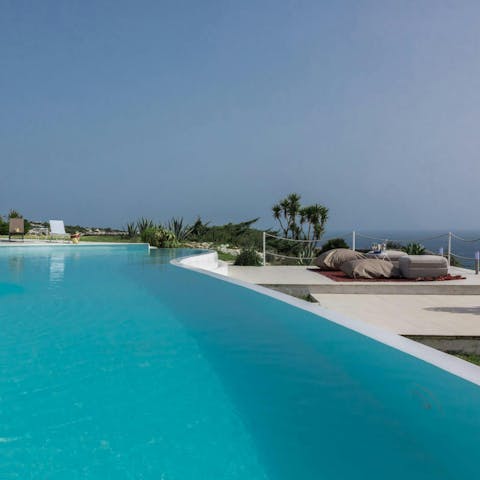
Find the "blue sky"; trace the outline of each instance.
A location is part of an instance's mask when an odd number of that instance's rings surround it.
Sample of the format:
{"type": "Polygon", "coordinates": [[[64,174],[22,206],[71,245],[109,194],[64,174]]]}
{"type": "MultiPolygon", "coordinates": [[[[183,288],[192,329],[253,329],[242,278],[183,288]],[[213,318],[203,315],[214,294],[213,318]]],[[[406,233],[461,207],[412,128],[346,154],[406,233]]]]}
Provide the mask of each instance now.
{"type": "Polygon", "coordinates": [[[0,213],[16,208],[32,219],[62,218],[68,223],[120,226],[142,215],[162,221],[174,215],[193,220],[197,215],[216,223],[261,217],[260,226],[272,226],[270,206],[291,191],[301,193],[306,203],[322,203],[330,208],[330,227],[342,229],[427,229],[474,228],[479,203],[480,152],[480,3],[428,1],[377,2],[265,1],[151,1],[0,1],[0,158],[1,164],[0,213]]]}

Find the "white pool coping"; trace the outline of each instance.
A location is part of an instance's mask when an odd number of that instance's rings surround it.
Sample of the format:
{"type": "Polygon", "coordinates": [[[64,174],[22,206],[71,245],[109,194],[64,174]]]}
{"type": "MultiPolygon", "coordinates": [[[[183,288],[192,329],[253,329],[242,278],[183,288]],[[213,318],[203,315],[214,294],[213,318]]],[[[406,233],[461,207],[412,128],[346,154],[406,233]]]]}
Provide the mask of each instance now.
{"type": "Polygon", "coordinates": [[[216,271],[215,266],[218,262],[217,252],[211,251],[174,259],[169,262],[178,267],[184,268],[228,282],[273,298],[306,311],[366,336],[426,362],[470,382],[480,386],[480,367],[417,342],[356,319],[351,318],[321,307],[317,304],[313,304],[277,291],[241,280],[229,277],[216,271]]]}

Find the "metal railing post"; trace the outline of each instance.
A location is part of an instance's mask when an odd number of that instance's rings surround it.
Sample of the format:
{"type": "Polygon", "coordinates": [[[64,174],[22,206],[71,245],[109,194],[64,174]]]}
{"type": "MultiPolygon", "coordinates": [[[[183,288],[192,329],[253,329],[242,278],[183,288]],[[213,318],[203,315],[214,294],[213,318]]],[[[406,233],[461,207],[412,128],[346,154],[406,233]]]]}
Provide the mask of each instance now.
{"type": "Polygon", "coordinates": [[[264,230],[263,235],[263,266],[267,265],[266,264],[266,234],[264,230]]]}
{"type": "Polygon", "coordinates": [[[352,250],[356,251],[356,234],[355,229],[352,233],[352,250]]]}
{"type": "Polygon", "coordinates": [[[476,251],[475,256],[475,272],[478,276],[479,273],[480,265],[480,252],[478,251],[476,251]]]}
{"type": "Polygon", "coordinates": [[[448,234],[448,247],[447,256],[448,266],[450,266],[451,262],[451,248],[452,234],[450,231],[448,234]]]}

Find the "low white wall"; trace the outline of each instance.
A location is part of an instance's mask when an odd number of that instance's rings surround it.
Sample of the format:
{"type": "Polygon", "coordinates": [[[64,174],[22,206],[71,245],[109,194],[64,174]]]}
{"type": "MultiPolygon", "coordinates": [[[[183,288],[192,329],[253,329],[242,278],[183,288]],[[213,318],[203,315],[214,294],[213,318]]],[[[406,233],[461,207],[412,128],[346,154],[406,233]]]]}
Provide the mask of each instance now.
{"type": "Polygon", "coordinates": [[[186,266],[190,266],[211,272],[213,272],[221,275],[228,276],[228,264],[225,262],[219,260],[217,252],[211,251],[183,258],[178,262],[186,266]]]}

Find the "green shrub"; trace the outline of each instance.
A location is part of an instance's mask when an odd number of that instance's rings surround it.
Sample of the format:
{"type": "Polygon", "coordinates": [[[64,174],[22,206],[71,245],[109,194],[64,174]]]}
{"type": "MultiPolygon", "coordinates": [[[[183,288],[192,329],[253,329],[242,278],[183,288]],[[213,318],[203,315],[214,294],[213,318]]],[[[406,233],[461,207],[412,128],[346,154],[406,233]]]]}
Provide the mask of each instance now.
{"type": "Polygon", "coordinates": [[[401,250],[405,247],[400,243],[395,241],[387,241],[386,244],[387,249],[390,250],[401,250]]]}
{"type": "Polygon", "coordinates": [[[173,248],[178,247],[179,244],[176,238],[174,233],[160,226],[150,226],[143,229],[141,233],[141,238],[142,242],[148,243],[152,246],[160,248],[173,248]]]}
{"type": "Polygon", "coordinates": [[[23,218],[23,215],[19,212],[13,209],[12,208],[9,212],[8,218],[10,219],[15,218],[23,218]]]}
{"type": "Polygon", "coordinates": [[[179,246],[179,243],[174,233],[160,226],[157,225],[155,235],[155,246],[162,248],[175,248],[179,246]]]}
{"type": "Polygon", "coordinates": [[[236,259],[234,264],[240,266],[258,266],[262,265],[262,262],[260,256],[254,248],[243,248],[240,252],[236,259]]]}
{"type": "Polygon", "coordinates": [[[65,229],[66,233],[73,234],[77,232],[81,233],[85,233],[87,230],[86,228],[79,225],[65,225],[65,229]]]}
{"type": "Polygon", "coordinates": [[[147,243],[148,243],[153,246],[157,246],[155,244],[156,239],[155,238],[156,228],[153,226],[145,226],[140,232],[140,237],[142,242],[147,243]]]}
{"type": "Polygon", "coordinates": [[[0,235],[8,235],[9,230],[9,226],[8,221],[6,223],[0,215],[0,235]]]}
{"type": "Polygon", "coordinates": [[[229,253],[224,252],[217,250],[218,259],[226,262],[235,261],[236,257],[236,255],[229,253]]]}
{"type": "Polygon", "coordinates": [[[327,251],[338,248],[344,248],[349,249],[350,247],[349,246],[343,238],[335,238],[328,240],[322,247],[318,253],[319,255],[327,251]]]}
{"type": "Polygon", "coordinates": [[[453,254],[451,254],[450,259],[450,266],[458,267],[462,268],[466,268],[465,267],[460,260],[456,258],[453,254]]]}
{"type": "Polygon", "coordinates": [[[230,223],[224,225],[210,226],[209,222],[203,223],[199,217],[191,227],[188,237],[188,241],[205,242],[209,242],[217,244],[226,244],[238,247],[243,247],[247,248],[253,245],[259,250],[262,245],[262,231],[250,227],[259,219],[257,218],[236,224],[230,223]]]}

